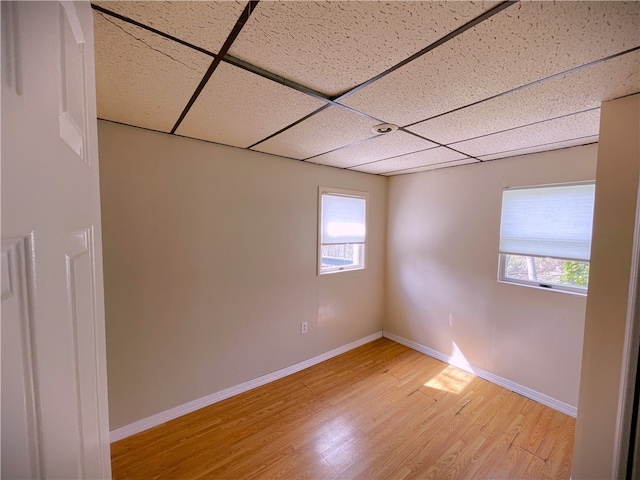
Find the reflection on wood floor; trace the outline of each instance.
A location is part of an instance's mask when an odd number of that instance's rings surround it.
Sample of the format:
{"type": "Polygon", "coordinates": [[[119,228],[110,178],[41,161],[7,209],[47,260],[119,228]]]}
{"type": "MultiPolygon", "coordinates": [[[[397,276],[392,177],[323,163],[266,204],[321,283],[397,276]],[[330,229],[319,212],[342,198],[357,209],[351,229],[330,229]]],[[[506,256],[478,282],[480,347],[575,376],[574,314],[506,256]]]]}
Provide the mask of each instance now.
{"type": "Polygon", "coordinates": [[[217,479],[282,478],[332,479],[336,478],[385,479],[417,478],[480,479],[567,479],[570,475],[575,419],[389,340],[383,338],[293,375],[223,401],[144,432],[112,444],[113,478],[217,479]]]}

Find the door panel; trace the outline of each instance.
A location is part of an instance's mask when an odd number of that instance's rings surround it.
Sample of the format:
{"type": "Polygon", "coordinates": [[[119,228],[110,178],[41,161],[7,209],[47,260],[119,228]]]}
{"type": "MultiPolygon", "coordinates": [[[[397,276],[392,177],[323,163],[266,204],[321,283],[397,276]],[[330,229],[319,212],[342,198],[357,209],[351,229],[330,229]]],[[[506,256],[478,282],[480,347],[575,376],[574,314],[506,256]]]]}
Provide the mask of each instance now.
{"type": "Polygon", "coordinates": [[[102,268],[92,12],[88,2],[2,2],[2,234],[3,238],[2,303],[2,478],[110,478],[102,268]],[[5,466],[5,448],[11,459],[5,466]],[[15,289],[25,281],[27,286],[21,290],[15,289]]]}
{"type": "Polygon", "coordinates": [[[96,325],[94,288],[94,273],[93,236],[90,228],[82,231],[71,233],[67,238],[66,269],[67,295],[69,310],[69,324],[74,333],[74,357],[76,376],[76,390],[78,410],[79,443],[82,450],[79,475],[82,478],[98,478],[101,459],[98,450],[92,447],[93,439],[98,438],[100,433],[98,427],[99,409],[97,380],[93,368],[93,357],[96,351],[95,332],[94,326],[96,325]],[[90,322],[83,321],[87,319],[94,319],[90,322]]]}
{"type": "Polygon", "coordinates": [[[85,78],[84,39],[82,27],[74,9],[68,3],[59,5],[60,17],[60,44],[61,48],[60,61],[60,136],[78,156],[87,163],[88,159],[86,152],[87,122],[85,103],[85,78]]]}
{"type": "Polygon", "coordinates": [[[2,370],[2,478],[39,478],[41,474],[41,466],[37,411],[38,402],[36,385],[37,381],[34,353],[32,346],[34,339],[30,306],[33,289],[32,277],[29,273],[27,253],[29,242],[28,238],[6,240],[2,242],[2,308],[1,354],[2,370]]]}

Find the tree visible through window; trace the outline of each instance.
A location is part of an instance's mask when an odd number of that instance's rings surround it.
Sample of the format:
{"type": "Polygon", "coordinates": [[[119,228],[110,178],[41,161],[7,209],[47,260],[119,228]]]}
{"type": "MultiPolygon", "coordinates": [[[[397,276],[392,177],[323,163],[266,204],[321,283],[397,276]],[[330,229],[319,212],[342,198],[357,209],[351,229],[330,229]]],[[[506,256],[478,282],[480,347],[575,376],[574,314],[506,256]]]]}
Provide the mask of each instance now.
{"type": "Polygon", "coordinates": [[[553,258],[511,255],[506,255],[505,276],[509,278],[520,279],[526,279],[535,282],[571,286],[583,288],[587,288],[589,275],[589,263],[577,261],[556,259],[553,258]]]}

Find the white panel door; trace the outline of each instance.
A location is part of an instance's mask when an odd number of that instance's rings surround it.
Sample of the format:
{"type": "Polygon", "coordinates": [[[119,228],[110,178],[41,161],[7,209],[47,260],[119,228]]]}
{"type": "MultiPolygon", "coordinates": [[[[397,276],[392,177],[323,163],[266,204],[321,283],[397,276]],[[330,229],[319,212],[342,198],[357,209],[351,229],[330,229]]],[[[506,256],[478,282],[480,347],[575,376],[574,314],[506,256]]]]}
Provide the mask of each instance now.
{"type": "Polygon", "coordinates": [[[88,2],[2,2],[2,144],[2,269],[1,370],[2,392],[2,478],[110,478],[103,293],[92,11],[88,2]]]}

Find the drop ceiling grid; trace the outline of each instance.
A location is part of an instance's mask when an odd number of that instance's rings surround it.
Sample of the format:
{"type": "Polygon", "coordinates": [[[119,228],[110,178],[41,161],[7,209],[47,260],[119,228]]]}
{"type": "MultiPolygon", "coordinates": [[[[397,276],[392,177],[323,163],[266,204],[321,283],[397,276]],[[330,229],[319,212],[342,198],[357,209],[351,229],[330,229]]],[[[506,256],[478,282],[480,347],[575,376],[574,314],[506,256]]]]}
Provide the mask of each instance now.
{"type": "MultiPolygon", "coordinates": [[[[370,127],[378,122],[337,107],[331,107],[302,121],[305,116],[328,104],[312,96],[308,96],[293,88],[284,87],[290,78],[274,81],[222,63],[218,68],[222,71],[214,74],[177,133],[183,135],[245,148],[285,129],[282,133],[257,145],[254,150],[300,159],[308,158],[310,162],[360,170],[358,165],[384,162],[397,163],[403,154],[429,148],[433,151],[437,145],[402,132],[386,137],[371,137],[370,127]],[[314,128],[328,126],[334,130],[331,135],[314,135],[314,128]],[[363,139],[369,139],[360,143],[350,145],[363,139]],[[337,127],[335,119],[342,125],[337,127]]],[[[566,110],[572,113],[582,104],[600,103],[598,99],[605,100],[632,93],[634,83],[638,85],[638,51],[557,78],[553,78],[527,88],[503,95],[505,89],[498,92],[501,96],[476,105],[462,104],[461,110],[411,126],[408,130],[443,144],[452,143],[452,148],[476,148],[477,144],[461,141],[486,134],[489,138],[488,145],[497,138],[496,129],[520,127],[536,121],[542,121],[566,110]],[[569,89],[571,96],[564,102],[555,100],[562,96],[561,88],[569,89]],[[447,131],[456,130],[455,135],[447,137],[447,131]],[[621,85],[615,83],[615,78],[624,80],[621,85]],[[540,101],[540,96],[548,100],[540,101]]],[[[176,110],[177,103],[182,107],[187,103],[189,95],[184,95],[184,90],[192,92],[212,59],[208,56],[113,18],[108,18],[112,26],[115,22],[128,35],[143,32],[138,38],[152,46],[149,50],[156,49],[156,54],[167,55],[180,63],[184,52],[189,52],[190,61],[183,62],[188,68],[196,62],[192,59],[197,58],[205,64],[199,68],[200,76],[186,74],[193,87],[181,90],[184,101],[175,102],[176,95],[170,97],[175,101],[167,107],[155,105],[152,93],[142,87],[150,82],[149,75],[155,80],[157,73],[150,68],[146,77],[139,71],[136,59],[119,59],[120,53],[119,48],[108,47],[109,53],[102,56],[108,58],[102,63],[109,65],[105,70],[114,70],[102,76],[103,84],[107,83],[107,88],[102,88],[98,77],[100,95],[98,95],[100,117],[157,130],[168,131],[166,109],[176,110]],[[124,96],[118,94],[117,80],[134,83],[133,93],[122,101],[124,108],[120,113],[109,107],[124,96]],[[142,105],[137,120],[128,106],[134,104],[142,105]],[[123,61],[127,67],[117,72],[117,61],[123,61]],[[166,53],[183,50],[175,56],[166,53]],[[153,38],[150,43],[141,37],[153,38]],[[162,118],[155,118],[158,111],[162,118]]],[[[577,23],[582,23],[585,31],[593,28],[598,39],[594,43],[606,43],[605,47],[597,46],[601,50],[614,50],[611,44],[629,46],[634,42],[636,47],[640,44],[639,4],[615,2],[607,2],[606,9],[600,2],[593,7],[603,15],[582,16],[577,23]],[[603,33],[598,26],[609,21],[610,31],[603,33]],[[612,38],[609,42],[601,42],[609,33],[612,38]],[[628,25],[634,26],[635,30],[629,31],[628,25]]],[[[135,2],[134,13],[149,8],[153,13],[144,18],[145,14],[129,13],[134,19],[197,45],[203,45],[199,40],[195,41],[179,23],[177,27],[171,27],[171,10],[164,9],[167,2],[135,2]]],[[[349,100],[384,83],[386,79],[417,64],[430,55],[449,47],[471,32],[476,32],[510,12],[520,22],[522,17],[513,14],[515,8],[522,9],[524,5],[518,4],[473,27],[467,31],[390,74],[372,83],[344,101],[345,106],[359,109],[372,116],[371,110],[350,105],[349,100]]],[[[482,159],[492,159],[501,152],[516,152],[556,147],[523,146],[524,139],[517,140],[519,128],[513,134],[502,137],[507,143],[500,151],[484,152],[482,159]]],[[[526,6],[537,13],[540,26],[550,19],[558,25],[564,20],[552,18],[557,12],[554,4],[550,14],[548,6],[526,6]]],[[[234,49],[245,35],[249,35],[248,28],[257,17],[257,12],[265,12],[271,2],[261,2],[232,46],[230,52],[237,55],[234,49]]],[[[175,80],[185,78],[182,72],[174,72],[176,64],[167,70],[159,69],[160,78],[169,82],[171,88],[184,86],[175,80]]],[[[227,15],[226,19],[216,18],[220,25],[227,22],[226,32],[230,31],[247,2],[233,2],[235,13],[227,15]]],[[[535,145],[554,145],[559,142],[577,142],[580,140],[566,139],[548,142],[549,132],[543,128],[538,132],[541,136],[535,145]]],[[[186,18],[204,7],[197,2],[185,2],[179,16],[186,18]]],[[[129,2],[94,2],[115,11],[121,8],[124,16],[129,2]]],[[[458,19],[462,24],[493,6],[495,2],[490,5],[486,4],[469,18],[458,19]]],[[[389,97],[393,97],[399,92],[391,91],[378,98],[381,104],[386,103],[389,97]]],[[[231,2],[212,2],[221,11],[232,12],[224,6],[231,2]]],[[[290,64],[304,64],[305,59],[287,58],[290,64]]],[[[439,38],[452,31],[455,27],[448,27],[438,34],[439,38]]],[[[167,103],[166,89],[162,88],[161,103],[167,103]]],[[[387,115],[376,115],[389,121],[395,121],[387,115]]],[[[215,40],[223,44],[226,33],[215,40]]],[[[446,7],[447,2],[437,2],[438,8],[446,7]]],[[[519,30],[510,25],[510,32],[518,34],[519,30]]],[[[405,57],[394,59],[394,64],[408,57],[404,52],[405,57]]],[[[104,29],[104,22],[96,27],[96,31],[104,29]]],[[[266,65],[266,70],[273,71],[272,65],[266,65]]],[[[449,160],[448,165],[463,160],[449,160]]],[[[380,2],[364,2],[374,4],[380,8],[380,2]]],[[[473,154],[476,150],[465,150],[465,153],[473,154]]],[[[443,162],[426,165],[431,168],[443,162]]],[[[506,69],[518,70],[507,64],[506,69]]],[[[436,1],[432,4],[429,8],[436,8],[436,1]]],[[[410,165],[402,171],[414,169],[410,165]]],[[[179,115],[179,111],[171,118],[176,119],[179,115]]],[[[211,29],[216,31],[221,27],[216,26],[211,29]]],[[[419,103],[414,98],[408,102],[419,103]]],[[[299,2],[283,2],[292,5],[299,2]]],[[[348,2],[359,6],[360,2],[348,2]]],[[[532,25],[531,31],[535,32],[536,28],[532,25]]],[[[332,72],[339,76],[341,71],[332,72]]],[[[368,74],[364,81],[372,77],[368,74]]],[[[425,47],[422,42],[418,48],[425,47]]],[[[208,47],[213,51],[220,49],[208,47]]],[[[96,45],[98,51],[98,33],[96,45]]],[[[574,54],[570,51],[566,57],[574,54]]],[[[344,2],[329,2],[339,4],[344,2]]]]}
{"type": "Polygon", "coordinates": [[[214,53],[217,53],[236,23],[248,1],[181,1],[175,2],[153,1],[139,1],[119,0],[117,1],[93,1],[94,4],[156,29],[214,53]]]}
{"type": "Polygon", "coordinates": [[[482,156],[478,158],[483,161],[488,161],[515,156],[523,155],[527,154],[560,149],[590,144],[598,142],[598,135],[594,135],[565,141],[553,142],[537,145],[533,147],[510,150],[490,155],[482,156]]]}
{"type": "Polygon", "coordinates": [[[640,91],[640,50],[582,69],[529,87],[422,122],[406,128],[443,144],[448,144],[489,134],[599,107],[602,102],[640,91]],[[619,82],[614,79],[624,79],[619,82]]]}
{"type": "Polygon", "coordinates": [[[322,154],[343,146],[374,136],[371,130],[378,122],[364,116],[359,115],[337,106],[330,107],[274,137],[257,145],[252,149],[266,153],[270,153],[297,159],[303,159],[322,154]]]}
{"type": "Polygon", "coordinates": [[[427,171],[458,166],[482,163],[480,161],[473,159],[468,158],[460,160],[447,162],[419,167],[403,169],[398,170],[385,173],[384,176],[391,176],[422,172],[427,171]]]}
{"type": "Polygon", "coordinates": [[[365,163],[436,147],[436,144],[407,133],[400,131],[391,134],[378,136],[354,145],[314,157],[306,160],[312,163],[347,168],[365,163]]]}
{"type": "Polygon", "coordinates": [[[551,120],[528,126],[514,129],[503,132],[452,144],[456,149],[475,157],[485,156],[509,150],[521,149],[554,142],[564,141],[591,136],[598,135],[600,110],[597,109],[551,120]]]}
{"type": "Polygon", "coordinates": [[[230,65],[221,63],[218,67],[176,131],[180,135],[211,141],[244,148],[266,137],[298,119],[325,105],[325,102],[230,65]]]}
{"type": "Polygon", "coordinates": [[[640,2],[521,2],[508,8],[341,101],[347,105],[374,116],[402,125],[406,125],[456,109],[518,87],[640,45],[640,2]],[[553,35],[541,35],[540,32],[553,32],[553,35]]]}
{"type": "Polygon", "coordinates": [[[261,2],[230,51],[230,54],[296,82],[330,95],[339,95],[391,67],[494,6],[497,2],[382,2],[378,1],[358,2],[270,2],[261,2]]]}
{"type": "Polygon", "coordinates": [[[357,171],[376,174],[385,174],[396,170],[421,167],[430,165],[462,160],[462,159],[471,160],[467,156],[444,147],[438,147],[432,149],[399,156],[355,166],[350,168],[357,171]]]}
{"type": "Polygon", "coordinates": [[[94,11],[96,79],[98,117],[127,124],[165,132],[169,132],[211,62],[211,57],[115,18],[94,11]]]}

